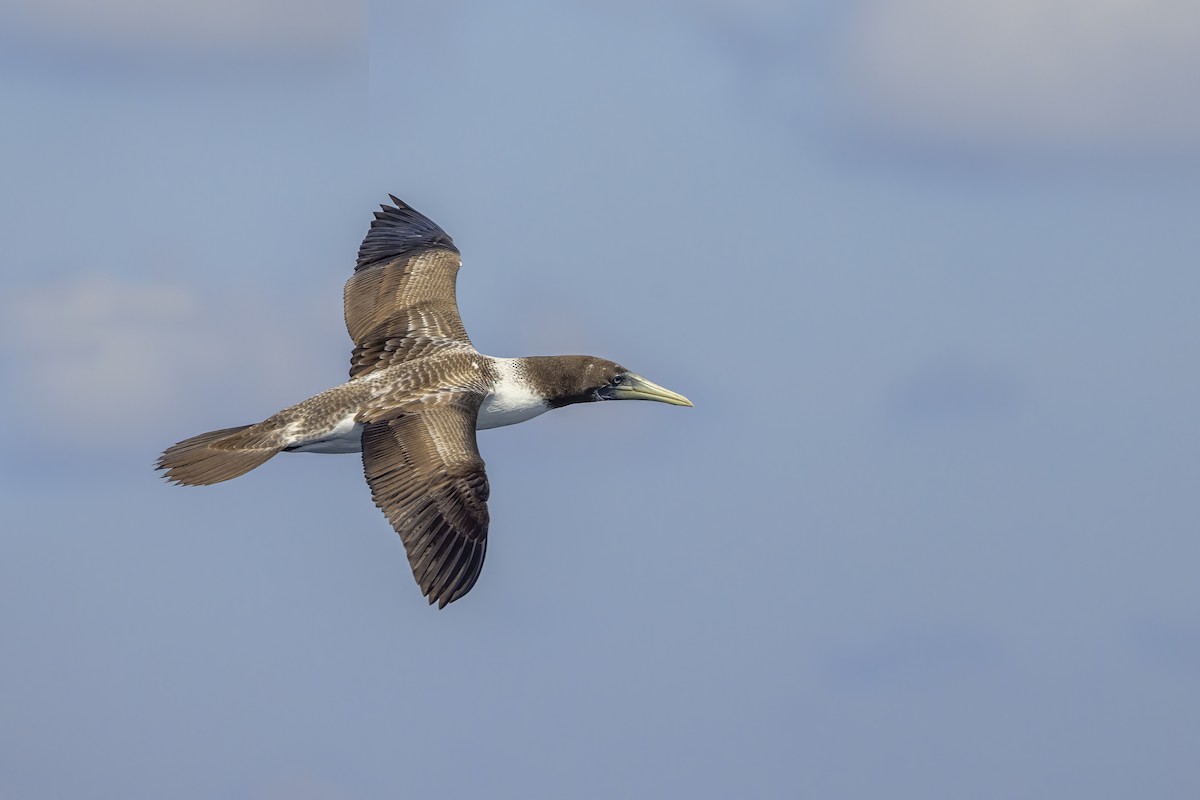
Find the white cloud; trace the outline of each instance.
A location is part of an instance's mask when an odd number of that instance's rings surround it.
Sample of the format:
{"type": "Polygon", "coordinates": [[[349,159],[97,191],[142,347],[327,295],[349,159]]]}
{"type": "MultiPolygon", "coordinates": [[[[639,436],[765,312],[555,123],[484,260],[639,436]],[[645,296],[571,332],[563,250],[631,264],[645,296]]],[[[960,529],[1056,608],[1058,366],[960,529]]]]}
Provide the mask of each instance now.
{"type": "Polygon", "coordinates": [[[280,318],[268,298],[239,297],[235,302],[215,301],[169,285],[139,285],[96,274],[25,288],[8,287],[0,303],[0,352],[3,356],[6,413],[17,414],[43,440],[81,445],[116,445],[136,439],[148,429],[188,414],[195,416],[199,407],[222,408],[227,396],[245,418],[229,419],[228,424],[246,423],[299,399],[296,383],[305,383],[306,360],[326,349],[319,326],[299,325],[280,318]]]}
{"type": "Polygon", "coordinates": [[[171,3],[158,0],[113,0],[107,3],[90,0],[20,0],[6,4],[0,12],[0,21],[9,37],[56,42],[66,45],[136,53],[198,55],[240,54],[272,57],[284,53],[318,56],[347,51],[363,38],[365,31],[366,2],[343,3],[336,0],[209,0],[205,2],[171,3]]]}
{"type": "Polygon", "coordinates": [[[906,0],[869,0],[850,13],[834,50],[835,66],[852,124],[869,126],[886,135],[906,136],[923,143],[1058,151],[1156,153],[1200,148],[1200,4],[1172,0],[906,0]]]}

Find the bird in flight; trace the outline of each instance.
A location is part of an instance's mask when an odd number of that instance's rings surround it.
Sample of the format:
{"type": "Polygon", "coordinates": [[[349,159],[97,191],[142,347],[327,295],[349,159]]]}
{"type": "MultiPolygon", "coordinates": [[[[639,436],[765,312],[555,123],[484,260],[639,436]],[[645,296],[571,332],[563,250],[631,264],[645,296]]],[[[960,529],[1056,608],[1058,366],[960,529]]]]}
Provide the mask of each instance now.
{"type": "Polygon", "coordinates": [[[373,498],[402,539],[415,578],[424,596],[441,608],[467,594],[479,577],[486,550],[489,486],[475,431],[518,423],[566,405],[607,400],[649,400],[690,407],[692,402],[606,359],[579,355],[503,358],[481,355],[469,340],[458,311],[454,286],[462,258],[452,239],[438,225],[392,195],[392,206],[382,205],[358,251],[356,269],[344,287],[345,320],[353,343],[349,381],[276,413],[262,422],[200,434],[169,447],[156,463],[168,481],[184,485],[208,485],[235,478],[259,466],[280,452],[362,453],[364,474],[373,498]]]}

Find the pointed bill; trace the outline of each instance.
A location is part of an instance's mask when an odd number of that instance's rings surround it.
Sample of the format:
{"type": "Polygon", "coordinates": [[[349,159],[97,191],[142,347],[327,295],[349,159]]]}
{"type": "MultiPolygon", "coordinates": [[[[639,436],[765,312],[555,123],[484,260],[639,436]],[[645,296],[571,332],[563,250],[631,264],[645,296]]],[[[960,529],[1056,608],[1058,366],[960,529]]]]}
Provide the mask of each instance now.
{"type": "Polygon", "coordinates": [[[692,402],[682,395],[669,390],[650,381],[639,375],[629,372],[623,385],[607,390],[611,399],[626,400],[649,400],[682,406],[693,407],[692,402]]]}

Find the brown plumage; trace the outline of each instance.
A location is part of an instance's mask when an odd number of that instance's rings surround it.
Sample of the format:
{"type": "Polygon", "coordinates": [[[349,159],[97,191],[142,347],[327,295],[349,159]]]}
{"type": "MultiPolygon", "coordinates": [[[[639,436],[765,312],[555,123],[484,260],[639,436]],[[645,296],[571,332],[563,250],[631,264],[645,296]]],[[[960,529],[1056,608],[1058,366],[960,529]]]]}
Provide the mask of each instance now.
{"type": "Polygon", "coordinates": [[[240,436],[253,426],[247,425],[207,432],[182,441],[168,449],[159,460],[157,467],[167,471],[167,478],[177,483],[189,485],[206,485],[220,482],[240,476],[264,463],[281,450],[283,446],[247,446],[240,436]]]}
{"type": "Polygon", "coordinates": [[[455,286],[462,259],[451,238],[428,219],[392,196],[395,206],[375,213],[375,218],[359,250],[355,272],[344,287],[344,307],[346,326],[355,345],[351,359],[351,378],[447,347],[472,347],[457,309],[455,286]]]}
{"type": "Polygon", "coordinates": [[[442,607],[465,594],[474,584],[482,567],[486,549],[489,486],[483,461],[477,449],[475,427],[481,397],[471,392],[424,411],[366,425],[362,435],[364,472],[377,507],[381,508],[403,540],[415,578],[423,593],[442,607]]]}
{"type": "Polygon", "coordinates": [[[275,414],[260,423],[201,434],[167,448],[156,465],[170,482],[187,485],[213,484],[245,474],[280,452],[362,452],[364,474],[375,502],[401,537],[416,581],[429,601],[442,607],[468,593],[480,574],[487,546],[489,485],[476,440],[476,429],[514,424],[561,405],[607,399],[649,399],[689,406],[687,399],[653,384],[610,361],[586,355],[499,359],[482,355],[471,344],[456,308],[455,280],[462,261],[452,239],[433,222],[393,196],[394,206],[382,206],[360,247],[355,272],[344,288],[345,321],[354,344],[349,381],[275,414]]]}

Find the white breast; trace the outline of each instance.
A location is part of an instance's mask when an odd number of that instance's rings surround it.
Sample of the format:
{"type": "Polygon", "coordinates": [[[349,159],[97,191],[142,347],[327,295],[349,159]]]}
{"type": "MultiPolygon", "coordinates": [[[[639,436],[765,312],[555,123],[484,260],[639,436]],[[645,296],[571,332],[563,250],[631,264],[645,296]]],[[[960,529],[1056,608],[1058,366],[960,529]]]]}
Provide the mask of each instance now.
{"type": "Polygon", "coordinates": [[[480,408],[477,420],[477,429],[487,429],[519,423],[537,416],[550,409],[539,395],[532,391],[517,368],[516,359],[496,359],[494,363],[499,373],[499,377],[493,389],[485,398],[480,408]]]}

